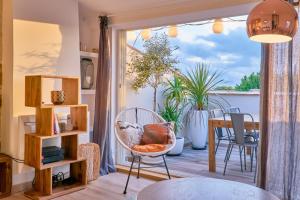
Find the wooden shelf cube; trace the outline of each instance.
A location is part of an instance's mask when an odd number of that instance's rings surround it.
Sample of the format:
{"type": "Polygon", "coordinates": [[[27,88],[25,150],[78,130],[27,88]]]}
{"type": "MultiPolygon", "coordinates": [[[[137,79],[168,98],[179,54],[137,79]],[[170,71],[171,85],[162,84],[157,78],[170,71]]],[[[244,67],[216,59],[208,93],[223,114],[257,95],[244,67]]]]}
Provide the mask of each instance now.
{"type": "Polygon", "coordinates": [[[71,163],[67,163],[65,164],[70,164],[70,177],[74,178],[76,182],[70,185],[61,185],[54,187],[53,188],[52,181],[52,173],[53,169],[52,168],[41,170],[35,170],[35,175],[36,179],[34,185],[33,190],[24,193],[25,195],[26,196],[32,199],[51,199],[71,193],[85,188],[85,186],[87,183],[87,165],[86,160],[78,160],[78,161],[71,163]]]}
{"type": "Polygon", "coordinates": [[[62,82],[62,89],[64,92],[65,96],[65,100],[63,104],[64,105],[76,105],[80,103],[80,81],[78,77],[57,76],[37,75],[35,76],[26,76],[25,79],[25,96],[26,94],[25,102],[25,106],[32,107],[41,107],[45,104],[43,101],[43,95],[44,97],[43,90],[43,83],[45,79],[60,79],[62,82]]]}
{"type": "MultiPolygon", "coordinates": [[[[43,106],[45,107],[37,108],[36,111],[36,133],[41,136],[51,136],[55,135],[54,130],[54,109],[58,107],[56,106],[43,106]]],[[[70,107],[70,109],[71,121],[76,131],[87,131],[87,121],[88,109],[87,105],[81,104],[82,105],[62,106],[58,106],[60,107],[58,108],[67,107],[65,108],[70,107]]]]}
{"type": "Polygon", "coordinates": [[[12,180],[12,159],[4,155],[0,154],[0,199],[8,196],[11,194],[12,180]]]}
{"type": "Polygon", "coordinates": [[[49,168],[59,166],[70,163],[76,162],[78,159],[78,134],[82,134],[84,132],[77,132],[73,131],[68,133],[62,134],[60,135],[61,139],[61,144],[60,146],[64,149],[65,153],[64,156],[64,160],[56,162],[45,164],[42,163],[42,151],[43,143],[47,140],[51,139],[56,138],[59,136],[55,135],[51,137],[47,136],[46,137],[35,135],[37,134],[25,134],[25,164],[40,170],[49,168]]]}

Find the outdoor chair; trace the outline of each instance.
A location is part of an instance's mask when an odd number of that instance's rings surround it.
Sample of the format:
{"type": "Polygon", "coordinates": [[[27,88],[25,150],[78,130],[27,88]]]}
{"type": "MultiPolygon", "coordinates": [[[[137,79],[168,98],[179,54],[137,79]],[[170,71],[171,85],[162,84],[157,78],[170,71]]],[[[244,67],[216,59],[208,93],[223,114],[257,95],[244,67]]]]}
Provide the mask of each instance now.
{"type": "MultiPolygon", "coordinates": [[[[224,136],[223,129],[220,127],[216,127],[218,128],[214,128],[216,129],[214,130],[217,137],[218,142],[217,143],[216,149],[215,150],[215,154],[216,154],[221,141],[229,141],[228,137],[225,134],[224,136]]],[[[210,111],[210,118],[219,118],[219,117],[223,118],[224,112],[222,109],[214,109],[210,111]]]]}
{"type": "MultiPolygon", "coordinates": [[[[255,153],[256,164],[257,162],[257,152],[258,142],[257,138],[258,138],[257,133],[254,127],[255,127],[254,119],[251,114],[245,113],[224,113],[224,118],[229,115],[231,119],[234,135],[235,136],[234,140],[230,140],[230,142],[228,146],[225,158],[225,165],[223,175],[225,175],[228,161],[229,161],[233,146],[235,145],[239,147],[240,162],[241,168],[242,173],[243,171],[243,167],[242,154],[244,151],[244,161],[245,171],[246,169],[246,148],[250,148],[251,150],[251,166],[250,168],[252,172],[253,164],[253,158],[255,153]],[[245,117],[249,117],[251,121],[253,124],[253,128],[254,129],[245,131],[244,121],[245,123],[245,117]]],[[[255,181],[256,173],[256,166],[255,168],[255,174],[254,179],[255,181]]],[[[227,132],[230,133],[228,128],[226,128],[227,132]]]]}
{"type": "Polygon", "coordinates": [[[238,107],[230,107],[226,109],[226,113],[240,113],[240,108],[238,107]]]}
{"type": "Polygon", "coordinates": [[[140,108],[134,107],[136,108],[129,108],[122,111],[118,114],[115,120],[115,132],[117,140],[123,147],[131,153],[132,160],[126,183],[125,189],[124,190],[124,194],[126,194],[127,188],[133,167],[134,161],[138,160],[138,168],[137,178],[139,178],[140,172],[140,168],[141,158],[145,156],[154,158],[162,156],[164,163],[169,180],[171,178],[169,172],[165,158],[165,154],[171,150],[175,145],[176,141],[176,137],[171,127],[168,132],[169,143],[164,145],[164,149],[157,151],[150,152],[140,151],[135,148],[135,144],[142,147],[148,145],[141,145],[141,138],[143,135],[143,129],[144,125],[155,124],[163,124],[167,123],[161,116],[154,112],[148,109],[140,108]],[[130,135],[124,135],[124,132],[122,132],[126,127],[132,128],[134,132],[130,135]]]}

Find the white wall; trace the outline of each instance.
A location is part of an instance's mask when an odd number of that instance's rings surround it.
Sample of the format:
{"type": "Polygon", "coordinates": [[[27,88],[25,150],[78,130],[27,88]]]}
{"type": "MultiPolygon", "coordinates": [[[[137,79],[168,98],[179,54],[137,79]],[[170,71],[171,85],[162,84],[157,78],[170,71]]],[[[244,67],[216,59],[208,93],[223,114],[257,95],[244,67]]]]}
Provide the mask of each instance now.
{"type": "MultiPolygon", "coordinates": [[[[13,86],[10,90],[10,94],[4,97],[3,102],[8,101],[12,98],[13,105],[7,104],[13,111],[11,114],[13,118],[9,119],[9,116],[5,116],[6,123],[10,124],[10,128],[6,128],[9,132],[6,133],[5,141],[6,145],[3,149],[4,152],[19,158],[23,159],[24,136],[19,134],[19,130],[18,123],[20,119],[18,116],[34,114],[34,109],[25,107],[24,80],[24,76],[30,74],[52,74],[59,75],[80,76],[79,30],[78,4],[77,0],[54,0],[50,1],[44,0],[14,0],[12,9],[13,11],[13,67],[13,72],[4,71],[4,76],[11,77],[12,79],[7,78],[6,87],[13,86]]],[[[13,185],[22,183],[32,181],[33,175],[32,171],[22,165],[15,166],[14,167],[13,185]]],[[[52,82],[46,86],[49,88],[55,87],[54,83],[52,82]]]]}
{"type": "Polygon", "coordinates": [[[32,114],[34,110],[29,108],[25,108],[24,101],[25,97],[24,92],[24,75],[29,74],[48,74],[80,76],[80,67],[79,62],[80,58],[79,49],[79,38],[78,5],[76,0],[56,0],[52,1],[40,0],[15,0],[13,5],[14,17],[14,75],[14,115],[27,114],[32,114]]]}
{"type": "Polygon", "coordinates": [[[99,47],[99,31],[100,33],[99,24],[98,13],[92,10],[87,8],[83,5],[79,3],[79,16],[80,36],[80,40],[82,47],[86,46],[86,51],[90,52],[94,49],[98,49],[99,47]]]}
{"type": "MultiPolygon", "coordinates": [[[[227,106],[235,107],[239,107],[241,111],[241,112],[248,113],[255,115],[259,115],[260,100],[259,91],[251,92],[241,92],[231,91],[233,92],[227,91],[222,91],[220,92],[216,92],[219,97],[220,97],[230,104],[230,105],[227,106]]],[[[213,97],[216,95],[211,95],[209,96],[213,97]]],[[[226,104],[223,103],[224,107],[226,104]]]]}

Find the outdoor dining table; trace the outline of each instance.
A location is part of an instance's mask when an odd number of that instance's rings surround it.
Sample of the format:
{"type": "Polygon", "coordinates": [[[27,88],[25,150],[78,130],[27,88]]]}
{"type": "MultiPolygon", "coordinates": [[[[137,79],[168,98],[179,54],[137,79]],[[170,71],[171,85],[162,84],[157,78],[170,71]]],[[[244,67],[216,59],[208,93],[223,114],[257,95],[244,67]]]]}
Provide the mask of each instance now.
{"type": "MultiPolygon", "coordinates": [[[[222,128],[226,128],[224,127],[231,128],[232,128],[232,124],[231,120],[229,116],[228,115],[225,119],[225,121],[223,117],[215,118],[213,118],[209,119],[208,128],[209,126],[209,139],[208,143],[209,147],[209,171],[212,172],[216,172],[216,168],[215,149],[215,128],[219,127],[222,128]]],[[[245,116],[244,126],[246,130],[251,130],[256,129],[254,130],[259,130],[259,115],[252,115],[254,120],[254,124],[253,124],[251,119],[249,116],[245,116]]]]}
{"type": "Polygon", "coordinates": [[[272,194],[268,192],[257,187],[242,183],[238,182],[231,181],[212,178],[200,177],[196,177],[194,178],[180,178],[162,181],[153,184],[148,186],[138,193],[137,200],[203,200],[268,200],[280,200],[272,194]]]}

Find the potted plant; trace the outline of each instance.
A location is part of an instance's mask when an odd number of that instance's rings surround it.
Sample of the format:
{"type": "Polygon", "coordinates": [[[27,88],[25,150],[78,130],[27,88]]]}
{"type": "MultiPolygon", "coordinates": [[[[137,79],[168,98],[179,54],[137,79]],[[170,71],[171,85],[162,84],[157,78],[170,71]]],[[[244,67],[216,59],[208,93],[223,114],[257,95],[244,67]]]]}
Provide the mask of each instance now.
{"type": "Polygon", "coordinates": [[[209,118],[208,109],[208,105],[217,103],[215,99],[208,97],[209,91],[214,90],[217,85],[223,81],[220,78],[220,74],[215,71],[209,70],[209,65],[203,63],[199,63],[195,69],[188,71],[186,75],[182,75],[182,79],[184,84],[184,90],[187,96],[187,101],[189,105],[189,109],[186,115],[186,132],[190,138],[194,149],[206,149],[206,145],[208,132],[208,116],[209,118]]]}
{"type": "MultiPolygon", "coordinates": [[[[129,63],[128,62],[129,67],[127,73],[132,79],[131,87],[136,91],[140,89],[147,87],[151,87],[153,90],[153,111],[156,112],[157,108],[157,93],[159,86],[165,83],[166,79],[165,76],[168,74],[173,74],[176,70],[175,66],[178,62],[176,58],[173,56],[173,52],[178,48],[171,48],[168,38],[169,37],[165,34],[156,35],[145,41],[143,45],[144,50],[142,54],[134,53],[130,55],[131,59],[129,63]]],[[[155,158],[153,157],[143,157],[142,162],[150,164],[154,164],[159,163],[164,161],[159,157],[155,158]]]]}
{"type": "Polygon", "coordinates": [[[165,84],[165,75],[169,74],[173,74],[176,70],[174,66],[178,63],[177,58],[173,57],[173,53],[178,47],[172,48],[171,49],[168,38],[166,34],[162,34],[160,35],[156,34],[155,36],[144,42],[143,46],[145,51],[141,54],[132,53],[131,60],[129,64],[129,68],[127,72],[129,76],[133,78],[131,85],[133,89],[137,91],[148,86],[153,87],[153,111],[156,112],[157,104],[157,91],[160,85],[165,84]]]}
{"type": "Polygon", "coordinates": [[[182,121],[182,115],[184,107],[185,101],[185,97],[182,80],[176,75],[175,75],[172,81],[168,81],[168,85],[167,87],[164,91],[164,95],[166,98],[164,105],[164,107],[160,112],[160,114],[166,121],[174,123],[174,130],[176,137],[176,144],[174,148],[169,152],[166,154],[171,155],[179,155],[182,153],[184,145],[184,137],[182,137],[180,133],[182,129],[183,126],[182,121]]]}

